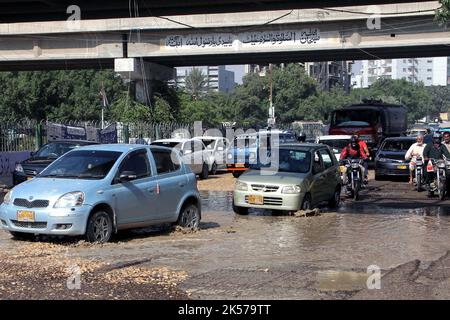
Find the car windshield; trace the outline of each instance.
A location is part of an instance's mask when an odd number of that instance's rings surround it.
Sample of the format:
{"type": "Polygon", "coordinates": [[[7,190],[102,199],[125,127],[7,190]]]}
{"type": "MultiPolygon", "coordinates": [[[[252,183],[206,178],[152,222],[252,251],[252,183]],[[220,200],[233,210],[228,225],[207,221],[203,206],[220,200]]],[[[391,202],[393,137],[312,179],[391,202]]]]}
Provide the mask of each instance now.
{"type": "Polygon", "coordinates": [[[340,152],[350,143],[350,139],[338,139],[334,140],[319,140],[319,143],[327,145],[336,153],[337,152],[341,153],[340,152]],[[335,150],[336,148],[336,152],[335,150]]]}
{"type": "Polygon", "coordinates": [[[109,172],[114,164],[122,153],[121,152],[88,150],[81,150],[68,153],[54,162],[41,173],[38,177],[67,178],[90,179],[103,179],[109,172]]]}
{"type": "Polygon", "coordinates": [[[379,118],[379,112],[374,110],[337,110],[333,115],[332,126],[343,127],[351,127],[368,126],[377,122],[379,118]]]}
{"type": "Polygon", "coordinates": [[[264,164],[260,163],[251,166],[251,169],[258,170],[265,168],[271,170],[277,170],[280,172],[305,173],[309,172],[311,159],[310,152],[301,150],[286,149],[282,148],[284,149],[279,149],[279,163],[278,167],[274,165],[272,169],[271,163],[264,164]]]}
{"type": "Polygon", "coordinates": [[[214,150],[215,142],[217,140],[211,139],[202,139],[203,142],[208,150],[214,150]]]}
{"type": "Polygon", "coordinates": [[[182,144],[181,142],[175,142],[159,141],[160,142],[155,142],[151,143],[151,145],[160,146],[171,148],[173,148],[180,149],[182,144]]]}
{"type": "Polygon", "coordinates": [[[66,153],[79,146],[79,144],[77,143],[63,143],[53,142],[45,145],[34,154],[33,158],[38,159],[42,159],[55,158],[55,159],[66,153]]]}
{"type": "Polygon", "coordinates": [[[398,140],[395,140],[391,141],[386,141],[383,147],[382,146],[382,151],[395,152],[406,152],[409,148],[414,142],[415,141],[408,141],[402,140],[404,141],[398,140]]]}

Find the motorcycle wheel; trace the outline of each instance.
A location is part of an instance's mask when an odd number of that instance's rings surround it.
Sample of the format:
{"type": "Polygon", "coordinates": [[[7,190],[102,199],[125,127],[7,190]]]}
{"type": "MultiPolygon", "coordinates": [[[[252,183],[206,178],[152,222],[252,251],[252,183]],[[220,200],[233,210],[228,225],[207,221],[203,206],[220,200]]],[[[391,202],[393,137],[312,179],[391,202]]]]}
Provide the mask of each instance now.
{"type": "Polygon", "coordinates": [[[422,190],[422,177],[420,173],[419,172],[416,176],[417,190],[419,192],[423,191],[422,190]]]}
{"type": "Polygon", "coordinates": [[[355,181],[355,189],[353,193],[353,198],[355,201],[359,200],[359,193],[361,186],[361,182],[359,181],[355,181]]]}
{"type": "Polygon", "coordinates": [[[446,195],[446,181],[444,180],[440,182],[442,183],[441,184],[438,191],[439,195],[439,199],[442,200],[444,200],[446,195]]]}

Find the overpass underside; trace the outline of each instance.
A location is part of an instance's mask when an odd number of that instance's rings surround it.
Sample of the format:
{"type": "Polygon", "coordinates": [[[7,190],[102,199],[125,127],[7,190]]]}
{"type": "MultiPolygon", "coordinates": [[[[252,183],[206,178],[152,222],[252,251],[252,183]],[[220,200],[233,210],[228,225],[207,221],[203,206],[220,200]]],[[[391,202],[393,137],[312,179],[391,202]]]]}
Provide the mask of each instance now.
{"type": "MultiPolygon", "coordinates": [[[[74,25],[64,25],[66,22],[48,24],[0,25],[0,71],[53,69],[112,68],[116,59],[125,58],[135,58],[171,67],[176,66],[292,62],[339,60],[440,56],[450,56],[450,31],[443,27],[438,26],[434,19],[434,14],[426,13],[409,16],[382,17],[379,27],[367,23],[367,15],[351,19],[353,15],[320,19],[300,19],[301,11],[297,16],[290,15],[274,24],[262,24],[263,18],[257,19],[247,15],[252,23],[239,23],[240,16],[236,15],[222,21],[216,16],[200,16],[195,28],[189,25],[158,20],[140,20],[134,25],[128,25],[129,21],[118,21],[100,20],[97,24],[89,22],[80,26],[74,25]]],[[[184,21],[195,21],[187,17],[184,21]]],[[[281,13],[266,16],[270,18],[281,13]]]]}

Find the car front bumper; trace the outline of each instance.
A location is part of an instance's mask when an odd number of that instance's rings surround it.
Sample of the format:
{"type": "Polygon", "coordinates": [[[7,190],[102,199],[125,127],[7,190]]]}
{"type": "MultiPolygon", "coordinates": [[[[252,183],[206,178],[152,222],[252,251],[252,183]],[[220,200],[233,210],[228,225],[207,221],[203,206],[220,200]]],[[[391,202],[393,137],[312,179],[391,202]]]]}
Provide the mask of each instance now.
{"type": "Polygon", "coordinates": [[[296,194],[282,194],[278,192],[270,192],[262,193],[264,192],[246,191],[237,191],[235,190],[233,194],[233,201],[234,205],[240,207],[265,209],[274,210],[294,211],[298,211],[301,207],[302,202],[305,194],[304,193],[296,194]],[[264,203],[260,205],[248,203],[248,197],[252,195],[262,196],[264,203]]]}
{"type": "Polygon", "coordinates": [[[375,164],[375,171],[376,175],[383,176],[408,176],[409,174],[409,163],[385,163],[378,161],[375,164]]]}
{"type": "Polygon", "coordinates": [[[57,235],[71,235],[69,236],[82,235],[85,233],[86,229],[87,220],[92,207],[88,205],[84,205],[79,207],[57,209],[48,207],[46,208],[35,208],[29,209],[12,205],[1,204],[0,209],[0,224],[3,229],[10,231],[36,234],[57,235]],[[19,210],[26,211],[33,211],[35,218],[33,222],[18,221],[17,215],[19,210]],[[62,226],[66,226],[66,229],[61,229],[62,226]]]}

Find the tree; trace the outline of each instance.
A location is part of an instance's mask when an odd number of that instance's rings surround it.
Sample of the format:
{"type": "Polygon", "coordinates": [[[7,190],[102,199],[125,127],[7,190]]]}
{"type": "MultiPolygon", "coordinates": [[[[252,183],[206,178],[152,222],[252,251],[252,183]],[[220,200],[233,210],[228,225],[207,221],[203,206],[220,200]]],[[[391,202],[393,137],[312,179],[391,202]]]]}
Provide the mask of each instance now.
{"type": "Polygon", "coordinates": [[[450,86],[432,86],[427,88],[428,91],[431,96],[432,100],[429,110],[428,115],[434,118],[440,115],[438,114],[450,111],[450,86]]]}
{"type": "Polygon", "coordinates": [[[125,122],[129,123],[134,122],[147,122],[151,121],[151,114],[150,109],[148,106],[135,101],[130,97],[130,91],[122,91],[119,96],[112,104],[109,110],[109,117],[111,120],[125,122]]]}
{"type": "Polygon", "coordinates": [[[193,100],[197,100],[205,89],[206,85],[206,78],[201,69],[195,68],[193,68],[190,73],[186,76],[185,81],[185,86],[186,90],[191,96],[193,100]]]}
{"type": "Polygon", "coordinates": [[[440,8],[436,10],[435,20],[440,24],[442,25],[446,25],[448,22],[450,18],[450,0],[440,0],[441,6],[440,8]]]}

